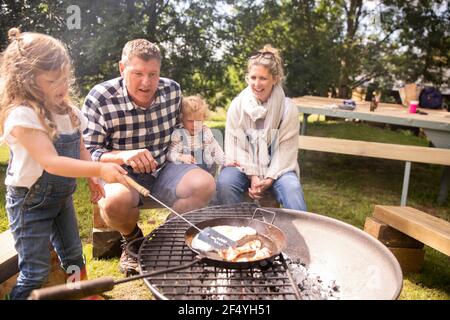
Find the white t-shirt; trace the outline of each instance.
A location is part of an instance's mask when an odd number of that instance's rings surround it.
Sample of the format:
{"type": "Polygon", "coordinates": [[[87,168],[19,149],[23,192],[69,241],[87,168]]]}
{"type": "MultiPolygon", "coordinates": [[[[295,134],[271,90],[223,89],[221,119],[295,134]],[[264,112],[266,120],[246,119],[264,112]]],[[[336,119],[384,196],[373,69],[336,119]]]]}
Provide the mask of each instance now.
{"type": "MultiPolygon", "coordinates": [[[[13,109],[5,120],[4,129],[4,133],[0,140],[6,142],[12,154],[12,158],[6,175],[5,182],[6,185],[30,188],[43,173],[43,167],[31,157],[27,151],[11,133],[14,127],[21,127],[41,130],[45,131],[35,111],[28,107],[20,106],[13,109]]],[[[77,130],[73,128],[69,115],[60,115],[52,113],[52,115],[57,128],[58,133],[63,134],[71,134],[77,130]]],[[[77,114],[80,120],[80,128],[81,132],[87,127],[87,121],[80,111],[76,109],[77,114]]]]}

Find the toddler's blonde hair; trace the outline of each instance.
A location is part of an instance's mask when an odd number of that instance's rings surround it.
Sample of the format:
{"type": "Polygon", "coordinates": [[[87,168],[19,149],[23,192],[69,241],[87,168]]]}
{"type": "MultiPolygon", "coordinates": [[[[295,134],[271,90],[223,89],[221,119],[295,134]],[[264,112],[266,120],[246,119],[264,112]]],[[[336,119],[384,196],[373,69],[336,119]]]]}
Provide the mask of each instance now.
{"type": "Polygon", "coordinates": [[[59,40],[47,35],[29,32],[21,33],[19,29],[13,28],[7,33],[10,43],[0,57],[0,135],[3,134],[5,120],[12,109],[18,106],[26,106],[34,109],[52,141],[57,137],[57,128],[49,110],[58,110],[58,113],[69,115],[74,127],[79,128],[80,122],[68,93],[63,99],[61,105],[52,105],[51,99],[45,96],[36,83],[36,77],[45,72],[60,72],[62,78],[71,87],[74,83],[71,61],[66,48],[59,40]]]}
{"type": "Polygon", "coordinates": [[[203,120],[206,120],[208,116],[208,105],[204,99],[200,96],[196,95],[194,96],[190,96],[184,97],[182,98],[181,109],[182,116],[185,115],[201,115],[203,116],[203,120]]]}

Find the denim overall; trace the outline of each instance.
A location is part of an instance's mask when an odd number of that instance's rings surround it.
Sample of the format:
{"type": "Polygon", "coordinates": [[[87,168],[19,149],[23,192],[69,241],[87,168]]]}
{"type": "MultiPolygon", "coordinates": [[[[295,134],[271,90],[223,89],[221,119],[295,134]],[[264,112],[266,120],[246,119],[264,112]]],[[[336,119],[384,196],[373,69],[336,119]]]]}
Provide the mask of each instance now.
{"type": "MultiPolygon", "coordinates": [[[[26,299],[32,290],[40,288],[47,279],[50,268],[50,244],[54,247],[61,261],[61,265],[66,271],[84,267],[85,263],[82,252],[82,245],[79,234],[72,196],[76,188],[76,179],[53,175],[44,171],[42,175],[31,188],[7,186],[6,201],[6,208],[10,224],[10,228],[15,240],[15,247],[17,252],[20,272],[17,282],[10,295],[11,299],[26,299]]],[[[54,144],[55,148],[59,155],[79,159],[80,155],[80,132],[66,135],[61,134],[54,144]]]]}

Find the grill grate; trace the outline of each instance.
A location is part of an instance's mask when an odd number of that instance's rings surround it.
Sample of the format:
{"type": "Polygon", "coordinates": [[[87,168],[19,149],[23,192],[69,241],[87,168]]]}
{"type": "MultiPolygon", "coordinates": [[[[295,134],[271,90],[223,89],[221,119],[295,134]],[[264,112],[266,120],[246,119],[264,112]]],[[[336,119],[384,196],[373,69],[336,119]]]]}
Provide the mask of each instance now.
{"type": "MultiPolygon", "coordinates": [[[[271,266],[264,270],[257,268],[242,270],[225,269],[207,265],[200,262],[186,269],[163,274],[145,280],[153,294],[160,299],[191,299],[200,300],[209,299],[232,300],[284,299],[288,300],[297,299],[294,288],[295,284],[290,280],[290,273],[282,255],[276,258],[271,266]]],[[[175,218],[168,221],[148,235],[142,244],[139,253],[139,262],[142,272],[150,272],[178,266],[195,261],[195,255],[185,243],[184,236],[189,226],[186,222],[179,218],[175,218]]],[[[184,217],[195,224],[213,218],[251,218],[256,208],[255,204],[243,203],[236,205],[209,207],[185,214],[184,217]]],[[[261,213],[255,214],[255,219],[263,220],[261,213]]]]}

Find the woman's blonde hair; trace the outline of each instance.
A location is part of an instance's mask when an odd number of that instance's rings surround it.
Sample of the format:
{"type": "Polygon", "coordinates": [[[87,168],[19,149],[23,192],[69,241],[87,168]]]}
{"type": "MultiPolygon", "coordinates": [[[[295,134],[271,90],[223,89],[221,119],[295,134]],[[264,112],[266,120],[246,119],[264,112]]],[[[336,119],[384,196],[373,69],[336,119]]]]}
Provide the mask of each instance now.
{"type": "Polygon", "coordinates": [[[249,73],[252,66],[256,65],[260,65],[266,67],[272,76],[277,79],[276,84],[284,82],[284,77],[283,61],[280,55],[279,50],[273,47],[269,43],[262,48],[262,49],[251,55],[248,61],[247,68],[247,74],[249,73]]]}
{"type": "Polygon", "coordinates": [[[183,97],[182,99],[181,108],[181,112],[182,116],[185,115],[189,115],[196,114],[203,115],[203,120],[207,120],[206,119],[208,115],[208,105],[205,100],[201,97],[197,95],[195,96],[191,96],[183,97]]]}
{"type": "Polygon", "coordinates": [[[0,136],[4,133],[4,123],[11,110],[18,106],[26,106],[34,109],[52,141],[57,137],[57,127],[52,118],[50,110],[56,110],[62,114],[69,114],[73,127],[79,128],[80,123],[68,93],[64,98],[60,105],[53,105],[51,99],[45,96],[36,83],[36,76],[46,72],[60,72],[62,81],[67,81],[70,88],[74,83],[71,61],[66,48],[61,42],[50,36],[42,34],[29,32],[21,33],[19,29],[13,28],[7,33],[10,43],[0,57],[0,136]]]}

